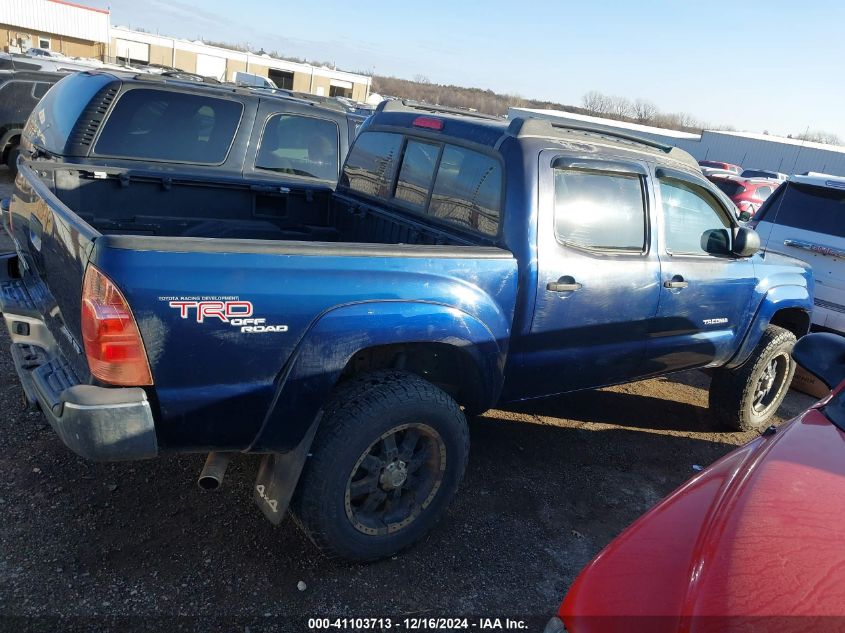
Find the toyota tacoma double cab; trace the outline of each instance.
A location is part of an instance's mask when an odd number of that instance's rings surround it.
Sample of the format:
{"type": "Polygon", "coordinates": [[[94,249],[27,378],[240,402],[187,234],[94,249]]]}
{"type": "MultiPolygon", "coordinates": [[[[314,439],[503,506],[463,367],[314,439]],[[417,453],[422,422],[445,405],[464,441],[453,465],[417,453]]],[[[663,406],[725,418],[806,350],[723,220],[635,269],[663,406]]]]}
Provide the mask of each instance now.
{"type": "MultiPolygon", "coordinates": [[[[685,152],[597,127],[558,126],[538,119],[496,120],[396,102],[383,103],[362,126],[334,187],[306,176],[311,153],[280,150],[272,188],[246,168],[241,179],[212,178],[187,169],[183,147],[209,142],[190,157],[225,162],[227,144],[219,142],[217,125],[258,127],[222,94],[203,94],[204,133],[175,131],[170,169],[137,171],[110,158],[124,145],[157,147],[151,135],[165,106],[136,112],[134,86],[118,86],[107,98],[83,76],[77,90],[51,93],[27,124],[35,158],[23,162],[5,222],[18,250],[5,258],[0,304],[12,341],[12,355],[28,401],[41,408],[66,446],[92,460],[145,459],[166,451],[210,453],[199,483],[209,489],[219,484],[229,458],[238,453],[262,454],[253,496],[266,517],[278,524],[288,511],[316,545],[331,555],[363,561],[388,556],[416,542],[443,515],[463,476],[470,450],[466,417],[505,403],[609,385],[698,367],[713,371],[711,402],[716,417],[735,429],[764,427],[785,395],[793,372],[790,347],[809,328],[813,279],[804,265],[782,256],[760,254],[757,234],[737,224],[726,198],[702,177],[694,160],[685,152]],[[92,150],[86,163],[64,158],[80,142],[92,150]]],[[[266,132],[255,140],[259,155],[288,137],[266,132]]]]}

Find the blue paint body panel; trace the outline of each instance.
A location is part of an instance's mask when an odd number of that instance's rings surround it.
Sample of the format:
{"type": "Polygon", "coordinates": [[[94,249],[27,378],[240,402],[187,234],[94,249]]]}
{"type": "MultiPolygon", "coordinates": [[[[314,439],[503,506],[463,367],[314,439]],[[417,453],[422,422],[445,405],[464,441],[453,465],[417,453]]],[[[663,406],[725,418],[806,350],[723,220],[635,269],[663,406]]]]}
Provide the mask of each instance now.
{"type": "MultiPolygon", "coordinates": [[[[612,384],[694,367],[737,366],[748,358],[769,322],[782,310],[812,310],[812,275],[793,260],[770,257],[677,257],[666,253],[655,167],[665,163],[689,171],[689,178],[709,188],[700,175],[655,150],[603,137],[546,138],[511,134],[503,123],[446,115],[441,137],[467,147],[482,147],[501,158],[505,180],[501,232],[496,239],[478,238],[479,246],[383,244],[220,239],[101,235],[61,202],[33,170],[22,168],[12,206],[12,225],[26,285],[60,349],[84,382],[93,382],[80,347],[79,305],[84,268],[92,263],[120,288],[132,309],[146,347],[154,384],[146,389],[155,415],[159,445],[174,450],[288,451],[299,444],[351,359],[360,351],[387,345],[424,343],[450,346],[459,352],[468,369],[463,377],[479,395],[474,408],[612,384]],[[553,162],[562,156],[584,161],[599,158],[629,164],[642,177],[648,238],[641,253],[599,253],[570,248],[554,238],[553,162]],[[182,311],[170,301],[251,301],[255,317],[279,330],[252,334],[232,322],[182,311]],[[549,285],[568,277],[578,281],[580,288],[571,292],[552,291],[549,285]],[[681,274],[689,283],[684,289],[665,288],[665,283],[681,274]]],[[[431,139],[439,133],[413,128],[415,113],[381,112],[365,123],[364,130],[392,130],[431,139]]]]}

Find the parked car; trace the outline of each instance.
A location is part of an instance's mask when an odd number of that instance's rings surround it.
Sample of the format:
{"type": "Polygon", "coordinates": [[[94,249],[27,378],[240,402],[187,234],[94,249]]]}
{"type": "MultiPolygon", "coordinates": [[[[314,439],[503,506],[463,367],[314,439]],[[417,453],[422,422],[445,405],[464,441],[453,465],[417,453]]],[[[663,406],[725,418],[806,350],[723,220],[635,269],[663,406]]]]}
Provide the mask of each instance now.
{"type": "Polygon", "coordinates": [[[845,495],[845,338],[832,334],[811,334],[795,344],[794,359],[833,390],[830,395],[781,428],[771,427],[766,433],[702,471],[629,527],[586,566],[570,588],[557,614],[545,628],[547,633],[655,633],[744,631],[827,630],[845,614],[845,566],[841,565],[845,526],[839,515],[845,495]]]}
{"type": "Polygon", "coordinates": [[[726,176],[712,175],[706,177],[731,199],[745,219],[752,218],[762,204],[777,188],[778,184],[769,179],[753,179],[734,176],[726,176]]]}
{"type": "MultiPolygon", "coordinates": [[[[679,150],[598,127],[556,127],[549,121],[517,118],[510,122],[389,101],[366,121],[345,162],[337,187],[302,177],[301,168],[281,167],[260,181],[250,161],[237,180],[196,162],[223,162],[262,141],[263,113],[254,126],[246,97],[231,89],[184,86],[173,96],[157,83],[81,75],[58,84],[26,126],[34,161],[23,165],[5,222],[18,248],[3,261],[0,303],[13,342],[12,355],[29,401],[40,406],[60,438],[83,457],[100,460],[152,458],[163,451],[212,452],[200,481],[209,488],[220,482],[228,457],[237,452],[263,454],[254,497],[267,518],[278,524],[289,508],[315,544],[333,555],[363,561],[393,554],[423,536],[445,511],[462,477],[469,453],[466,417],[503,403],[618,383],[695,367],[711,368],[713,414],[732,428],[762,429],[783,398],[795,367],[788,356],[796,337],[808,331],[813,276],[797,259],[758,256],[757,233],[738,225],[719,191],[702,176],[693,158],[679,150]],[[158,117],[170,102],[200,119],[160,134],[158,117]],[[173,160],[153,171],[144,160],[173,160]]],[[[286,151],[277,158],[307,166],[304,154],[286,151]]]]}
{"type": "Polygon", "coordinates": [[[33,47],[26,50],[25,55],[29,57],[43,58],[62,59],[66,59],[66,56],[60,53],[54,52],[48,49],[38,48],[33,47]]]}
{"type": "Polygon", "coordinates": [[[787,179],[788,175],[783,173],[774,171],[757,169],[744,169],[740,175],[744,178],[764,178],[782,181],[787,179]]]}
{"type": "Polygon", "coordinates": [[[793,176],[779,187],[755,215],[750,224],[759,231],[766,253],[783,254],[799,258],[811,265],[815,278],[815,304],[812,321],[815,326],[845,333],[845,178],[818,174],[811,176],[793,176]]]}
{"type": "Polygon", "coordinates": [[[742,172],[742,168],[738,165],[724,162],[708,160],[700,160],[697,164],[701,167],[717,169],[728,171],[736,175],[740,174],[742,172]]]}
{"type": "MultiPolygon", "coordinates": [[[[316,102],[303,96],[293,98],[267,91],[238,87],[180,71],[159,74],[127,75],[96,71],[72,74],[50,91],[24,132],[22,150],[25,157],[46,158],[82,166],[108,166],[126,170],[126,178],[160,178],[162,172],[177,174],[184,172],[209,177],[259,180],[275,183],[282,174],[333,187],[360,120],[337,104],[316,102]],[[66,125],[50,127],[40,120],[61,107],[66,108],[66,125]],[[96,110],[108,113],[104,118],[96,110]]],[[[288,195],[277,188],[266,191],[255,213],[260,216],[262,201],[288,195]]]]}
{"type": "Polygon", "coordinates": [[[17,170],[17,158],[19,154],[21,133],[27,119],[36,105],[54,83],[66,75],[62,74],[31,71],[0,71],[0,160],[15,174],[17,170]]]}

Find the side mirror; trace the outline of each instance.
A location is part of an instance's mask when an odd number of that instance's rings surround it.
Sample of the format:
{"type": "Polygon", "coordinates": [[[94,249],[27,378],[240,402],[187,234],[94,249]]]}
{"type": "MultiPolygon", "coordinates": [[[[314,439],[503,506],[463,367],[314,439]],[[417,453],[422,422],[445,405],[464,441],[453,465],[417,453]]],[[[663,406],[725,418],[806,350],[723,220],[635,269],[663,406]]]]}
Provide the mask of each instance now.
{"type": "Polygon", "coordinates": [[[738,227],[736,231],[733,242],[733,253],[740,257],[750,257],[757,253],[761,248],[761,244],[759,234],[754,230],[744,227],[738,227]]]}
{"type": "Polygon", "coordinates": [[[749,220],[753,217],[752,213],[748,211],[744,211],[742,212],[741,212],[738,219],[743,222],[747,222],[749,220]]]}
{"type": "Polygon", "coordinates": [[[721,255],[725,255],[730,254],[730,243],[729,234],[727,229],[709,229],[704,232],[701,237],[701,249],[710,254],[721,255]]]}

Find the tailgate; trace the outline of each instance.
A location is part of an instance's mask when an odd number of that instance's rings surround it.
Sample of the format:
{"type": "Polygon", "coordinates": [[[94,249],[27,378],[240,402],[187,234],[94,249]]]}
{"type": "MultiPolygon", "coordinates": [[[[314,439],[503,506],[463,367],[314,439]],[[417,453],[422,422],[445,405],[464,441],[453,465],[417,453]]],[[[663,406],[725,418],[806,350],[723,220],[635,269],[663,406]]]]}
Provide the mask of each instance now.
{"type": "Polygon", "coordinates": [[[89,372],[82,345],[81,326],[81,298],[83,277],[95,238],[101,235],[60,201],[38,174],[38,162],[30,164],[21,164],[10,206],[10,213],[4,223],[16,246],[20,278],[4,281],[3,295],[12,294],[27,298],[30,308],[39,315],[78,377],[86,383],[89,372]]]}

